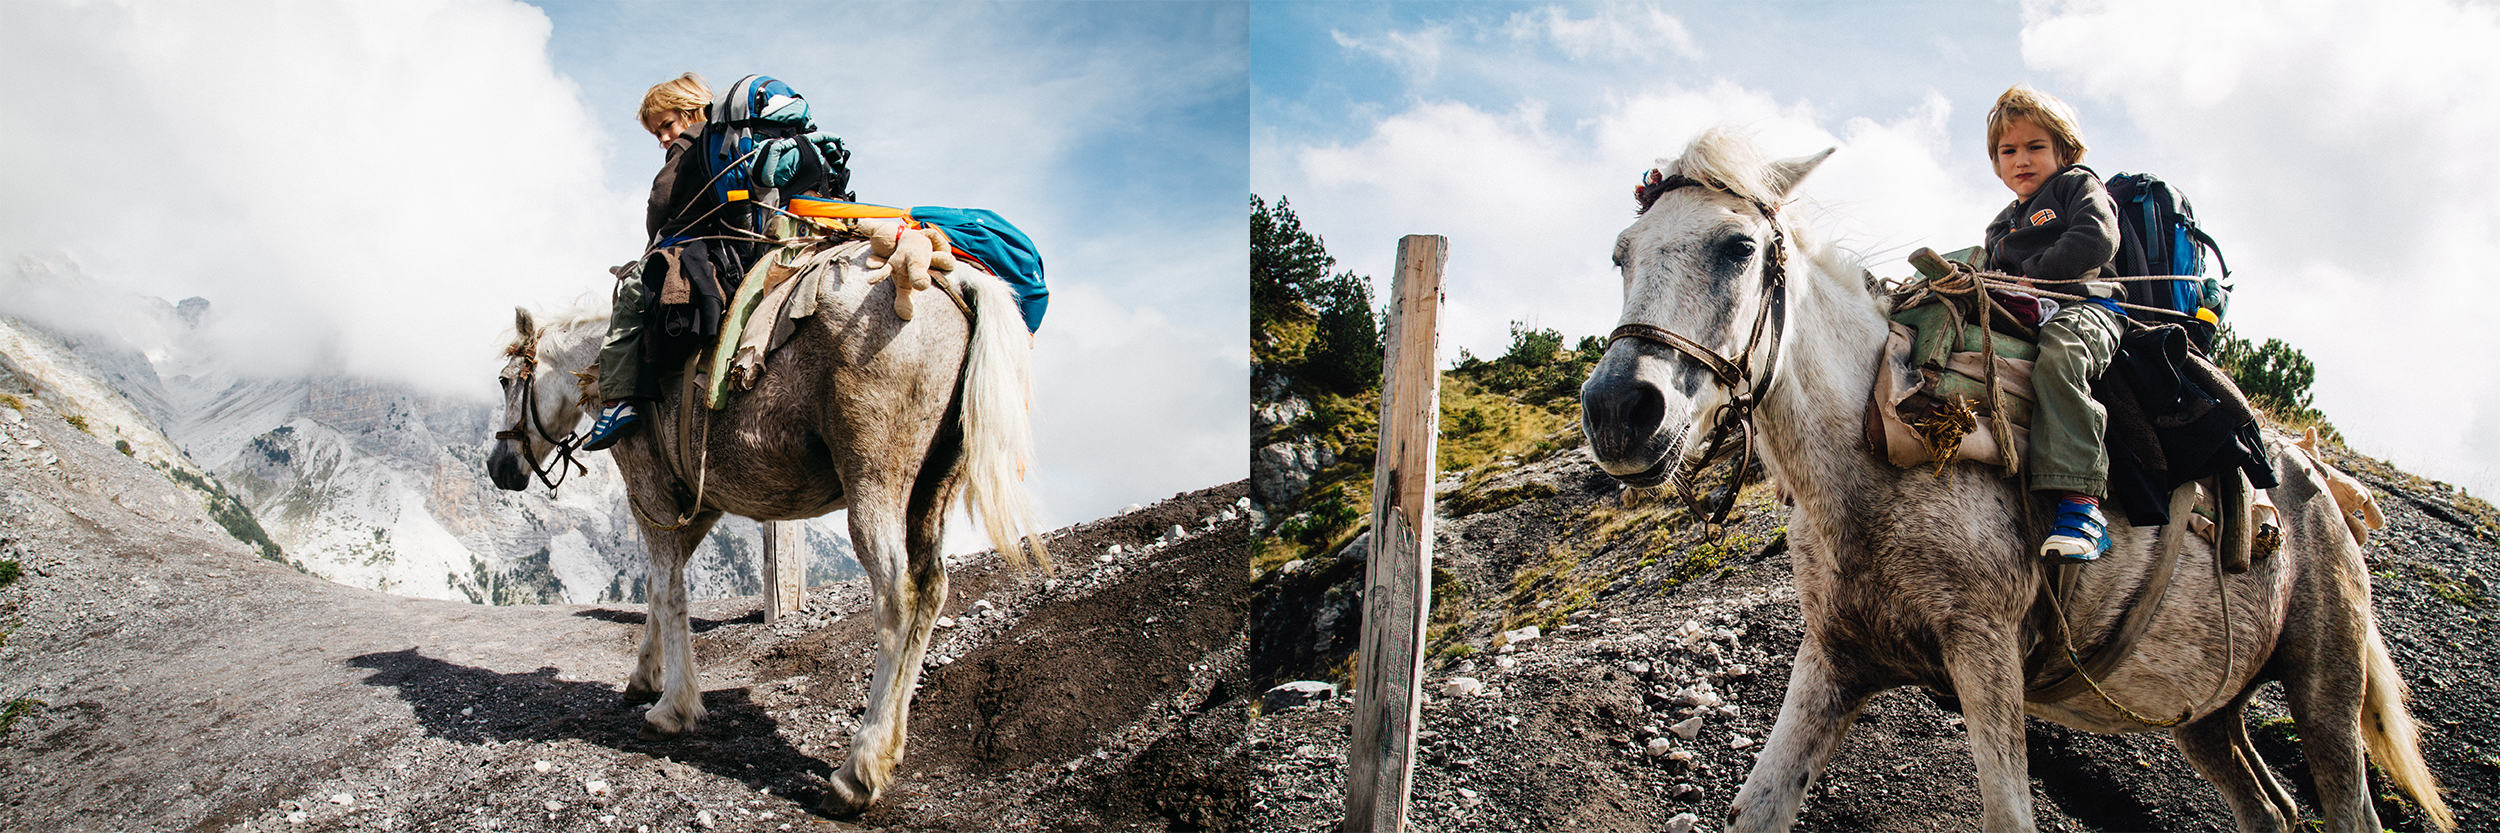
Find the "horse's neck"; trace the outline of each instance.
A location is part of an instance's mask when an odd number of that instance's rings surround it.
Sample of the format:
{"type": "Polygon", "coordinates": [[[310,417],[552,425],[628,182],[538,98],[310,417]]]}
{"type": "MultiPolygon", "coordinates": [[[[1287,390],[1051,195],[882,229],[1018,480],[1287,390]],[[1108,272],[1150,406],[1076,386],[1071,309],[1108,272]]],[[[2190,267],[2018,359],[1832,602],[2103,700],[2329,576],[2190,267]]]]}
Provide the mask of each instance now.
{"type": "Polygon", "coordinates": [[[1872,389],[1876,359],[1888,329],[1870,291],[1856,275],[1833,274],[1819,258],[1799,258],[1809,266],[1802,281],[1793,282],[1777,377],[1762,404],[1757,426],[1762,435],[1764,458],[1783,487],[1805,507],[1836,500],[1867,483],[1866,468],[1872,459],[1863,448],[1863,414],[1872,389]]]}

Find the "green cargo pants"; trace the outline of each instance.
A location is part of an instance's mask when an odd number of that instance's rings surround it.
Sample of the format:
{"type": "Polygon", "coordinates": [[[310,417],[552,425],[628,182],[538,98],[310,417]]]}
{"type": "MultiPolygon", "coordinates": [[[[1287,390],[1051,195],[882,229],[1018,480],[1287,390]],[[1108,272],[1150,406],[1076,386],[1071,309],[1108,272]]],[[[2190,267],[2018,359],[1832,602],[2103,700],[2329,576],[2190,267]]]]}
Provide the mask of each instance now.
{"type": "Polygon", "coordinates": [[[609,327],[599,355],[598,386],[602,401],[641,398],[656,398],[655,384],[648,378],[651,374],[642,359],[642,342],[647,290],[641,276],[641,264],[635,264],[622,275],[615,290],[609,327]]]}
{"type": "Polygon", "coordinates": [[[2096,304],[2077,302],[2062,307],[2040,328],[2039,351],[2032,378],[2036,404],[2029,433],[2027,466],[2032,491],[2061,490],[2105,497],[2109,461],[2104,444],[2106,412],[2090,393],[2090,383],[2108,369],[2113,357],[2122,325],[2115,314],[2096,304]]]}

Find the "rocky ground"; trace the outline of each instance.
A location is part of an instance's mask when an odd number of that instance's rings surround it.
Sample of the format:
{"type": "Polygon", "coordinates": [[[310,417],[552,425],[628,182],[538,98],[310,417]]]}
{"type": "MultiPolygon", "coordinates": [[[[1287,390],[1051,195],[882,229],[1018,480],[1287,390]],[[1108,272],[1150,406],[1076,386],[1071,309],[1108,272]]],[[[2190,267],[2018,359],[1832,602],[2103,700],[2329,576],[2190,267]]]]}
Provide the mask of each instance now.
{"type": "MultiPolygon", "coordinates": [[[[1679,508],[1619,488],[1576,449],[1467,483],[1445,483],[1436,540],[1436,611],[1410,817],[1416,831],[1715,831],[1775,716],[1800,631],[1783,514],[1765,489],[1750,490],[1723,544],[1703,542],[1679,508]]],[[[2379,623],[2412,687],[2428,759],[2464,829],[2500,829],[2500,714],[2488,694],[2500,686],[2499,616],[2488,586],[2500,548],[2500,512],[2456,492],[2339,449],[2332,459],[2374,487],[2391,524],[2368,543],[2379,623]]],[[[1979,800],[1959,718],[1919,690],[1902,688],[1874,698],[1806,802],[1800,829],[1902,831],[1975,829],[1979,800]]],[[[2092,736],[2033,720],[2028,749],[2040,828],[2059,831],[2231,830],[2229,811],[2162,734],[2092,736]]],[[[1332,831],[1341,815],[1350,700],[1342,696],[1304,704],[1282,691],[1268,697],[1248,733],[1254,831],[1332,831]]],[[[1251,672],[1261,686],[1343,671],[1356,629],[1363,564],[1342,556],[1294,564],[1254,580],[1251,672]]],[[[2314,799],[2296,737],[2271,683],[2249,714],[2260,752],[2304,804],[2314,799]]],[[[2423,821],[2401,801],[2382,797],[2379,812],[2393,830],[2421,830],[2423,821]]]]}
{"type": "Polygon", "coordinates": [[[697,604],[693,616],[709,721],[688,738],[639,742],[639,711],[618,698],[640,629],[641,611],[617,606],[490,607],[403,598],[326,583],[255,557],[200,513],[197,499],[70,424],[34,398],[0,412],[0,557],[21,567],[0,595],[0,830],[894,830],[1232,830],[1249,823],[1244,733],[1257,692],[1244,670],[1248,522],[1242,482],[1199,491],[1050,535],[1059,570],[1052,579],[1017,577],[986,555],[962,558],[912,713],[911,744],[899,782],[863,817],[833,820],[814,814],[823,779],[843,758],[874,653],[866,588],[858,582],[816,587],[800,614],[765,625],[754,598],[697,604]]]}

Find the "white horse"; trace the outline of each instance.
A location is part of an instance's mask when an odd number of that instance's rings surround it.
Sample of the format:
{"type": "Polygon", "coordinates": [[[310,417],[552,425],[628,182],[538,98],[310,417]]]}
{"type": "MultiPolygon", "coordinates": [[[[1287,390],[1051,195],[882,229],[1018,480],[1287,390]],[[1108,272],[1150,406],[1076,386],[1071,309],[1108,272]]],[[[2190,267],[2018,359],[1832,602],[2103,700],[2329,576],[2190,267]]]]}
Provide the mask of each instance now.
{"type": "MultiPolygon", "coordinates": [[[[2283,514],[2284,553],[2235,576],[2213,569],[2213,549],[2190,535],[2170,589],[2133,654],[2097,681],[2109,698],[2087,692],[2027,703],[2024,657],[2055,630],[2034,606],[2044,578],[2023,531],[2020,486],[1981,466],[1957,466],[1945,475],[1893,466],[1865,447],[1862,423],[1888,323],[1864,268],[1827,245],[1811,243],[1781,208],[1796,184],[1828,155],[1768,162],[1741,135],[1713,130],[1694,140],[1679,160],[1663,161],[1643,194],[1643,213],[1617,240],[1614,258],[1625,280],[1622,325],[1583,389],[1584,425],[1603,470],[1639,486],[1690,478],[1727,422],[1750,418],[1769,474],[1794,499],[1789,535],[1804,632],[1775,728],[1730,810],[1732,831],[1782,830],[1792,825],[1807,792],[1870,695],[1910,684],[1959,696],[1989,830],[2033,830],[2023,715],[2106,734],[2149,730],[2111,703],[2145,714],[2188,717],[2172,733],[2190,763],[2221,790],[2243,831],[2283,831],[2299,810],[2250,746],[2241,709],[2262,682],[2280,680],[2312,770],[2327,830],[2380,830],[2365,776],[2363,748],[2442,830],[2453,827],[2404,705],[2404,686],[2374,625],[2364,559],[2308,457],[2279,437],[2270,443],[2281,485],[2270,493],[2283,514]]],[[[2068,610],[2078,651],[2100,644],[2145,582],[2158,530],[2113,520],[2114,551],[2081,570],[2068,610]]]]}
{"type": "MultiPolygon", "coordinates": [[[[840,816],[864,811],[890,781],[903,753],[910,697],[948,583],[942,556],[947,509],[962,495],[973,508],[1001,553],[1020,565],[1020,542],[1048,564],[1020,478],[1031,449],[1026,407],[1028,339],[1008,286],[972,268],[957,268],[950,279],[972,310],[923,301],[910,322],[893,315],[895,279],[871,283],[867,246],[855,243],[819,269],[814,315],[801,320],[753,388],[689,423],[684,386],[674,382],[638,431],[612,448],[651,558],[646,625],[626,699],[657,702],[644,714],[646,738],[672,737],[695,727],[705,714],[690,648],[683,569],[698,543],[724,512],[767,521],[802,519],[848,507],[851,540],[875,599],[878,651],[873,681],[848,762],[833,778],[822,808],[840,816]]],[[[547,459],[585,416],[606,316],[581,313],[539,328],[526,310],[516,310],[517,335],[504,373],[506,425],[487,465],[501,488],[524,489],[532,472],[565,464],[547,459]]],[[[760,312],[754,326],[774,325],[760,312]]]]}

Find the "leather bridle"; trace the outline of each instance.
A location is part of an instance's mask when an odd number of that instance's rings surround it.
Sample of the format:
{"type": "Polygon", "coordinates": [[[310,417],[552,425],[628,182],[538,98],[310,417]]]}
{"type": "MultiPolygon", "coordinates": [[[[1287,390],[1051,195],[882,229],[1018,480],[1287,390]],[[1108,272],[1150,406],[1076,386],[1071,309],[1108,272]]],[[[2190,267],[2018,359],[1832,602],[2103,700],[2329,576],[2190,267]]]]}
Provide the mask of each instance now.
{"type": "Polygon", "coordinates": [[[1607,345],[1628,338],[1664,345],[1705,367],[1729,393],[1729,399],[1712,414],[1706,452],[1688,466],[1678,459],[1665,462],[1677,467],[1673,478],[1680,496],[1715,533],[1731,512],[1747,469],[1753,464],[1753,414],[1771,389],[1778,363],[1779,333],[1784,326],[1786,279],[1786,237],[1776,215],[1778,206],[1744,196],[1718,182],[1679,174],[1661,177],[1654,171],[1635,192],[1644,214],[1663,194],[1683,187],[1700,186],[1742,198],[1772,225],[1771,247],[1764,255],[1763,280],[1766,301],[1758,311],[1745,347],[1733,360],[1691,338],[1651,324],[1635,322],[1621,324],[1610,333],[1607,345]],[[1740,443],[1735,450],[1742,453],[1726,483],[1722,500],[1714,507],[1692,491],[1692,482],[1701,470],[1731,452],[1726,446],[1733,433],[1740,443]],[[1767,335],[1772,339],[1758,376],[1752,371],[1751,360],[1767,335]]]}
{"type": "Polygon", "coordinates": [[[563,467],[568,463],[587,475],[587,466],[574,458],[574,451],[583,442],[578,430],[570,431],[562,437],[550,436],[543,425],[534,382],[537,361],[535,355],[536,335],[532,334],[525,342],[517,347],[501,376],[508,384],[522,385],[521,421],[531,429],[524,431],[517,426],[496,432],[494,438],[498,440],[514,440],[521,443],[523,459],[540,481],[553,492],[569,474],[563,467]],[[534,450],[534,441],[546,441],[556,453],[547,465],[542,467],[534,450]],[[549,470],[556,472],[551,478],[549,470]]]}

